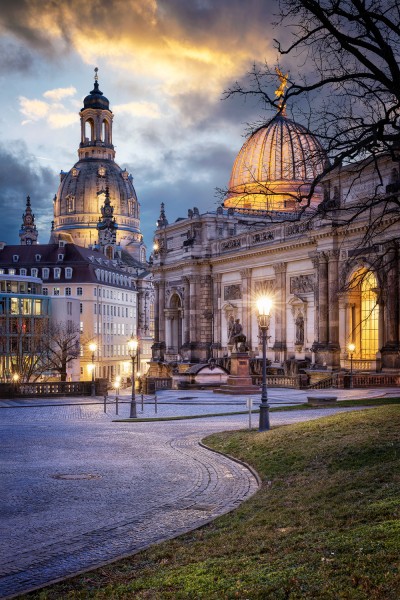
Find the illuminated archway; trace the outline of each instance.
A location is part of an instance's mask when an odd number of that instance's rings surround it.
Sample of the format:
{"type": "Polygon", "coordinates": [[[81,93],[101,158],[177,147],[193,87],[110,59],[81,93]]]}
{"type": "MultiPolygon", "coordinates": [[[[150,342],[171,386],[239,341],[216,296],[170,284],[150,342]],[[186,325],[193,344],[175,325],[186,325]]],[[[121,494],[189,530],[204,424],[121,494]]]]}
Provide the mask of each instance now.
{"type": "Polygon", "coordinates": [[[379,329],[379,307],[377,301],[377,283],[375,275],[369,271],[363,277],[361,283],[360,297],[361,303],[361,342],[360,347],[362,359],[375,359],[378,351],[379,329]]]}

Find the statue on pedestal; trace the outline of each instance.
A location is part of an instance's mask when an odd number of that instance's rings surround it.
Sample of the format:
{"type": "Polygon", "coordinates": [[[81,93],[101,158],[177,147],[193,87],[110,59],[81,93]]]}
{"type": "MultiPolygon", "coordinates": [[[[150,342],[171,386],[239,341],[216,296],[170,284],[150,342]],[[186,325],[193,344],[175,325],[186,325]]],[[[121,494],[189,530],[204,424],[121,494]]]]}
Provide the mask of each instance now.
{"type": "Polygon", "coordinates": [[[243,352],[247,351],[246,342],[246,337],[243,333],[243,328],[241,324],[239,319],[236,319],[234,323],[232,323],[229,329],[229,339],[228,343],[231,345],[234,345],[236,351],[243,352]]]}

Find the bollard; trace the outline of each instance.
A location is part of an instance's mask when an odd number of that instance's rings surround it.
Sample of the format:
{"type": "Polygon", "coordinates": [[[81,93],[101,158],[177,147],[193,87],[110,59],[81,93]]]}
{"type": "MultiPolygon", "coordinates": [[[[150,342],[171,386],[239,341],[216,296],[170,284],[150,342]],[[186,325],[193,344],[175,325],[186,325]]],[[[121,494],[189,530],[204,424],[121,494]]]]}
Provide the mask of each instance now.
{"type": "Polygon", "coordinates": [[[141,397],[141,410],[143,413],[144,409],[144,396],[142,392],[141,397]]]}
{"type": "Polygon", "coordinates": [[[107,411],[107,394],[105,394],[104,397],[104,413],[108,412],[107,411]]]}
{"type": "Polygon", "coordinates": [[[116,404],[116,415],[118,415],[118,405],[119,399],[117,394],[116,396],[116,400],[115,398],[116,404]]]}
{"type": "Polygon", "coordinates": [[[155,393],[155,414],[157,414],[157,396],[155,393]]]}

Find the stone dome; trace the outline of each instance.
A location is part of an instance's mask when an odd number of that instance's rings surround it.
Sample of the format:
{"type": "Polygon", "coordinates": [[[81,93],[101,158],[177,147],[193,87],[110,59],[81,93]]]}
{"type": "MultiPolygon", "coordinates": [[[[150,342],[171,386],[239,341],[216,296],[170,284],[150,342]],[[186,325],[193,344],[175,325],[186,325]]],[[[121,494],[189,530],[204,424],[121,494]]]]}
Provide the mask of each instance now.
{"type": "Polygon", "coordinates": [[[112,140],[113,115],[109,107],[109,102],[99,89],[96,70],[94,88],[84,100],[84,106],[80,112],[81,137],[78,152],[79,159],[69,171],[60,173],[60,184],[54,200],[54,216],[53,237],[68,233],[76,244],[86,247],[97,243],[99,238],[98,223],[101,218],[107,188],[116,224],[116,244],[124,248],[135,257],[142,257],[143,237],[140,231],[140,208],[132,180],[132,176],[115,162],[115,151],[112,140]]]}
{"type": "Polygon", "coordinates": [[[118,225],[117,242],[124,246],[141,238],[140,232],[139,209],[138,201],[131,177],[126,170],[122,170],[114,161],[97,159],[87,159],[78,161],[68,173],[61,172],[60,176],[61,180],[54,202],[54,217],[56,230],[70,231],[76,243],[85,246],[95,243],[96,239],[97,224],[105,198],[106,187],[108,187],[111,204],[114,209],[114,215],[118,225]]]}
{"type": "MultiPolygon", "coordinates": [[[[327,160],[326,154],[318,140],[308,129],[281,114],[274,117],[270,122],[253,133],[242,147],[236,159],[232,170],[225,207],[232,207],[238,210],[293,211],[299,206],[299,196],[305,197],[310,190],[310,186],[315,177],[322,172],[327,160]]],[[[310,202],[313,207],[322,200],[321,188],[317,187],[310,202]]]]}

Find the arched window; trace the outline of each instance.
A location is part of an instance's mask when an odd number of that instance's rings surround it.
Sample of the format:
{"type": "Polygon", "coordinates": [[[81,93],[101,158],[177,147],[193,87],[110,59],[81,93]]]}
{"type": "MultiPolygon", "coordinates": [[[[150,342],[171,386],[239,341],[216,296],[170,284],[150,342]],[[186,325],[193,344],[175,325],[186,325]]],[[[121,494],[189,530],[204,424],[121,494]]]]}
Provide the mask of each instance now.
{"type": "Polygon", "coordinates": [[[371,272],[367,272],[363,278],[361,284],[361,359],[374,359],[378,350],[379,312],[376,289],[377,289],[377,283],[375,275],[371,272]]]}
{"type": "Polygon", "coordinates": [[[89,141],[93,142],[94,140],[94,124],[93,119],[89,118],[85,123],[85,141],[89,141]]]}
{"type": "Polygon", "coordinates": [[[107,144],[111,143],[110,142],[110,129],[109,124],[107,120],[103,120],[102,125],[101,140],[107,144]]]}

